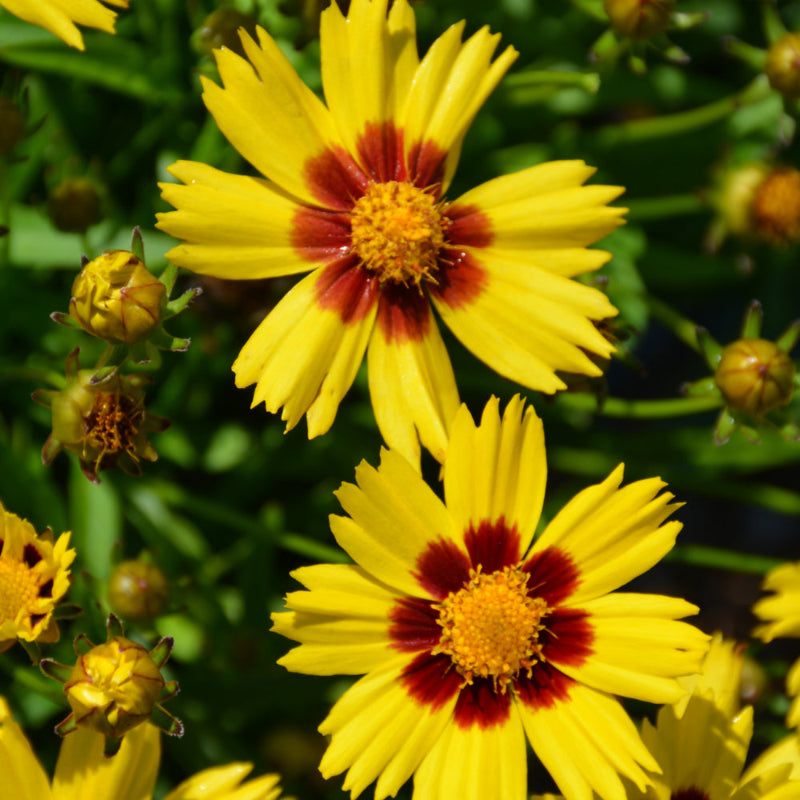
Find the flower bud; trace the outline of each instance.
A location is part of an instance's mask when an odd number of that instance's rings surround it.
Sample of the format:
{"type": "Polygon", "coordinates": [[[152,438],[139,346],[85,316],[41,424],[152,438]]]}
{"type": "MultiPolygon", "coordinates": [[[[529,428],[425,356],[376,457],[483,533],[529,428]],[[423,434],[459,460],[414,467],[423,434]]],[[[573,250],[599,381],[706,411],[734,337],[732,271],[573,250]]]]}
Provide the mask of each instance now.
{"type": "Polygon", "coordinates": [[[4,155],[13,149],[24,133],[25,123],[21,110],[10,100],[4,96],[0,96],[0,156],[4,155]]]}
{"type": "Polygon", "coordinates": [[[193,44],[197,50],[208,53],[215,49],[225,47],[244,56],[244,52],[238,32],[240,28],[244,28],[251,35],[255,36],[256,23],[253,18],[231,7],[223,7],[215,10],[207,17],[193,36],[193,44]]]}
{"type": "Polygon", "coordinates": [[[109,601],[113,611],[124,619],[140,621],[151,621],[160,615],[166,608],[168,597],[168,585],[166,577],[161,569],[155,565],[141,560],[128,560],[117,565],[111,575],[109,583],[109,601]]]}
{"type": "Polygon", "coordinates": [[[52,432],[43,449],[43,462],[48,465],[62,448],[78,455],[84,473],[92,482],[97,482],[97,472],[118,466],[130,474],[140,475],[139,460],[157,461],[157,454],[147,439],[147,433],[164,430],[169,424],[168,420],[151,414],[145,409],[143,387],[150,379],[140,375],[126,376],[114,373],[99,383],[92,384],[93,370],[78,370],[61,392],[56,392],[50,401],[52,416],[52,432]]]}
{"type": "Polygon", "coordinates": [[[760,186],[770,172],[770,167],[762,163],[750,163],[743,166],[727,169],[721,174],[719,182],[713,194],[713,198],[724,222],[726,231],[738,236],[755,235],[752,212],[754,200],[760,186]]]}
{"type": "Polygon", "coordinates": [[[106,252],[84,266],[73,282],[69,311],[70,315],[87,332],[106,341],[117,341],[130,345],[146,337],[159,327],[167,287],[148,271],[142,261],[128,251],[115,250],[106,252]]]}
{"type": "Polygon", "coordinates": [[[779,407],[787,405],[791,401],[796,367],[791,358],[773,342],[758,338],[744,338],[727,345],[723,350],[714,379],[730,408],[756,416],[762,416],[779,407]]]}
{"type": "Polygon", "coordinates": [[[663,32],[669,27],[671,13],[676,0],[603,0],[603,6],[615,31],[623,36],[635,39],[646,39],[663,32]]]}
{"type": "Polygon", "coordinates": [[[754,231],[761,239],[774,244],[789,244],[800,239],[800,172],[795,168],[783,167],[771,171],[757,187],[751,207],[751,217],[754,231]]]}
{"type": "Polygon", "coordinates": [[[800,99],[800,33],[787,33],[772,44],[768,50],[764,69],[772,87],[778,91],[787,99],[800,99]]]}
{"type": "Polygon", "coordinates": [[[88,228],[102,220],[102,204],[100,192],[94,183],[84,177],[72,177],[64,180],[55,187],[49,194],[47,201],[47,213],[56,228],[64,232],[85,233],[88,228]]]}
{"type": "Polygon", "coordinates": [[[74,715],[75,724],[118,739],[134,727],[149,719],[161,696],[165,683],[158,667],[145,647],[122,636],[116,636],[80,655],[64,687],[64,692],[74,715]]]}

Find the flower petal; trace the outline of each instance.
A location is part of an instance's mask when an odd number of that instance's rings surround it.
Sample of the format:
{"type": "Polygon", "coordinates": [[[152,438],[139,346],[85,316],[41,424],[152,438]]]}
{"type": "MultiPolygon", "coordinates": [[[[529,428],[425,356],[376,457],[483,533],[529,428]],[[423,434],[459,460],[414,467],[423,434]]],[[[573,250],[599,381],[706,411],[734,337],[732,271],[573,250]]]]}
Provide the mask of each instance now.
{"type": "Polygon", "coordinates": [[[235,148],[261,173],[301,200],[313,204],[318,202],[304,169],[311,160],[338,143],[331,117],[324,105],[302,81],[272,38],[259,27],[257,44],[245,33],[241,34],[242,44],[251,63],[226,48],[214,51],[224,88],[202,77],[204,102],[222,132],[235,148]]]}
{"type": "Polygon", "coordinates": [[[525,738],[518,709],[512,703],[510,716],[503,724],[486,727],[475,725],[464,728],[450,723],[415,774],[413,797],[417,800],[431,800],[435,798],[458,798],[462,800],[483,800],[494,797],[506,800],[525,800],[527,785],[527,762],[525,738]]]}
{"type": "MultiPolygon", "coordinates": [[[[369,345],[368,356],[368,372],[370,392],[377,423],[387,445],[403,454],[413,464],[420,464],[420,442],[438,461],[443,461],[448,444],[448,430],[458,408],[459,398],[451,363],[429,305],[426,300],[417,327],[407,335],[388,334],[380,319],[369,345]]],[[[386,317],[386,301],[382,299],[380,317],[386,317]]]]}
{"type": "Polygon", "coordinates": [[[624,465],[619,465],[606,480],[579,493],[557,514],[533,545],[534,552],[553,546],[566,553],[577,565],[580,571],[580,581],[576,590],[570,597],[568,605],[581,608],[586,601],[618,588],[654,565],[674,546],[675,539],[682,526],[677,522],[662,523],[680,504],[669,504],[674,496],[668,492],[656,494],[665,484],[657,478],[638,481],[620,489],[624,465]]]}
{"type": "Polygon", "coordinates": [[[376,800],[395,793],[410,775],[439,736],[451,717],[456,697],[436,711],[411,699],[400,681],[401,672],[409,658],[401,656],[373,671],[355,683],[339,700],[319,728],[320,732],[333,737],[320,765],[320,772],[327,778],[348,770],[343,787],[355,797],[375,779],[379,777],[379,785],[376,789],[376,800]]]}
{"type": "Polygon", "coordinates": [[[157,227],[184,242],[167,253],[167,258],[175,264],[201,274],[207,274],[226,279],[256,279],[287,275],[310,270],[315,264],[299,256],[292,242],[292,223],[298,207],[297,202],[263,179],[229,174],[197,162],[179,161],[169,167],[169,172],[184,184],[160,183],[163,198],[178,210],[159,214],[157,227]]]}
{"type": "MultiPolygon", "coordinates": [[[[236,385],[241,388],[256,383],[253,406],[263,401],[268,411],[275,414],[283,406],[282,418],[290,431],[306,412],[308,416],[309,438],[325,433],[331,425],[341,400],[351,385],[363,357],[378,306],[367,287],[354,284],[348,286],[349,301],[356,310],[352,321],[344,322],[338,310],[321,307],[319,297],[319,283],[322,276],[319,270],[312,273],[293,287],[259,326],[243,348],[233,367],[236,377],[236,385]]],[[[346,272],[341,282],[347,281],[346,272]]]]}
{"type": "Polygon", "coordinates": [[[455,541],[455,531],[452,518],[443,504],[404,457],[397,452],[383,450],[381,456],[381,464],[377,470],[363,461],[356,469],[357,485],[344,483],[335,494],[350,517],[330,516],[331,529],[339,545],[373,577],[411,596],[424,596],[421,586],[412,573],[418,566],[418,560],[431,544],[441,540],[455,541]]]}
{"type": "Polygon", "coordinates": [[[20,727],[13,718],[7,701],[0,696],[0,774],[2,778],[4,794],[15,800],[50,800],[51,794],[48,778],[33,752],[31,747],[20,727]]]}
{"type": "Polygon", "coordinates": [[[551,708],[537,708],[534,712],[520,704],[523,722],[527,736],[535,752],[553,778],[567,800],[592,800],[593,790],[605,800],[625,800],[626,793],[618,773],[622,774],[642,788],[650,782],[641,767],[658,772],[658,766],[643,744],[634,725],[617,700],[579,684],[571,687],[568,700],[555,703],[551,708]]]}
{"type": "Polygon", "coordinates": [[[104,736],[89,730],[79,729],[65,737],[62,743],[53,781],[53,797],[59,800],[85,800],[89,798],[114,798],[118,800],[150,800],[157,776],[160,757],[160,730],[147,722],[134,728],[124,736],[119,752],[112,759],[104,756],[104,736]]]}
{"type": "Polygon", "coordinates": [[[184,782],[166,796],[165,800],[201,800],[201,798],[233,800],[277,800],[281,793],[279,785],[280,777],[276,774],[266,775],[244,782],[246,777],[252,770],[253,765],[245,762],[235,762],[229,764],[200,771],[184,782]]]}
{"type": "Polygon", "coordinates": [[[545,455],[543,427],[532,406],[524,407],[525,401],[516,394],[507,405],[501,421],[498,398],[491,398],[484,410],[479,427],[475,425],[466,406],[462,405],[454,421],[444,471],[444,484],[446,503],[460,531],[465,532],[471,527],[477,528],[482,521],[494,522],[503,517],[508,528],[515,526],[520,536],[522,553],[527,550],[536,528],[543,503],[547,472],[545,455]]]}

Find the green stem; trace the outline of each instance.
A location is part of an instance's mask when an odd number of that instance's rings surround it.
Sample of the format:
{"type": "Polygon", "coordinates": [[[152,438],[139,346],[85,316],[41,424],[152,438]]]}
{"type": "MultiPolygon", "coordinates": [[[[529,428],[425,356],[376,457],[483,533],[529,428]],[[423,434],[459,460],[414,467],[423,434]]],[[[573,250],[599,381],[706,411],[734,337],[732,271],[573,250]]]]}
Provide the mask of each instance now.
{"type": "Polygon", "coordinates": [[[708,567],[722,570],[735,571],[749,574],[764,575],[772,569],[784,562],[777,559],[750,553],[743,553],[710,546],[693,544],[679,544],[665,557],[665,561],[676,562],[693,566],[708,567]]]}
{"type": "Polygon", "coordinates": [[[728,97],[691,110],[636,120],[603,128],[598,134],[598,142],[600,146],[610,147],[688,133],[716,122],[724,120],[731,114],[743,106],[754,104],[768,97],[773,92],[765,75],[760,75],[740,91],[728,97]]]}
{"type": "Polygon", "coordinates": [[[662,399],[628,400],[620,398],[607,398],[600,406],[594,394],[573,394],[563,393],[557,397],[557,405],[570,410],[593,413],[603,417],[641,419],[654,419],[671,418],[691,415],[719,408],[723,401],[718,397],[685,397],[662,399]]]}
{"type": "MultiPolygon", "coordinates": [[[[8,172],[6,159],[0,156],[0,227],[10,228],[10,211],[11,207],[8,180],[8,172]]],[[[4,235],[0,234],[0,268],[9,265],[10,239],[11,234],[10,230],[4,235]]]]}
{"type": "Polygon", "coordinates": [[[600,84],[600,79],[598,73],[587,73],[563,70],[526,70],[508,76],[504,81],[504,89],[524,89],[546,85],[551,85],[582,88],[591,93],[596,93],[600,84]]]}
{"type": "Polygon", "coordinates": [[[670,306],[649,294],[647,301],[652,317],[666,327],[681,341],[701,356],[704,356],[697,336],[698,325],[680,314],[670,306]]]}
{"type": "Polygon", "coordinates": [[[700,213],[707,211],[708,207],[697,194],[681,194],[652,198],[634,199],[626,202],[629,209],[628,220],[633,221],[642,221],[654,219],[700,213]]]}
{"type": "Polygon", "coordinates": [[[45,384],[57,389],[63,389],[66,385],[66,380],[63,374],[54,371],[41,368],[29,367],[10,367],[4,368],[0,367],[0,382],[30,381],[39,384],[45,384]]]}

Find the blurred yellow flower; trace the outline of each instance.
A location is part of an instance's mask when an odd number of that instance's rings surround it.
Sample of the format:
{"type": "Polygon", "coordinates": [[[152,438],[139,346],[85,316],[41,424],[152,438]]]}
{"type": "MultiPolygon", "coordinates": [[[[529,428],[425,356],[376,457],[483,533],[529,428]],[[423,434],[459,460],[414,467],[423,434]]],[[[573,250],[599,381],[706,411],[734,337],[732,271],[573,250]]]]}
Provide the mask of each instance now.
{"type": "MultiPolygon", "coordinates": [[[[83,39],[77,25],[83,25],[113,34],[116,13],[107,8],[98,0],[0,0],[0,5],[19,18],[47,29],[71,46],[81,50],[85,49],[83,39]]],[[[130,0],[103,0],[104,3],[120,8],[127,8],[130,0]]]]}
{"type": "Polygon", "coordinates": [[[8,649],[18,640],[29,642],[53,642],[59,639],[59,628],[53,616],[55,607],[65,594],[70,585],[69,568],[75,556],[75,549],[68,549],[70,533],[63,533],[55,542],[50,528],[38,535],[29,522],[6,510],[0,502],[0,652],[8,649]]]}
{"type": "MultiPolygon", "coordinates": [[[[160,731],[149,723],[139,727],[126,736],[118,753],[110,758],[105,756],[102,736],[87,730],[79,730],[63,740],[52,783],[39,763],[21,729],[12,717],[6,700],[0,696],[0,769],[3,797],[12,800],[151,800],[157,775],[160,756],[160,731]]],[[[278,775],[267,775],[244,782],[253,765],[246,763],[233,763],[201,771],[169,793],[165,800],[256,800],[277,800],[281,793],[278,775]]]]}
{"type": "Polygon", "coordinates": [[[667,519],[676,507],[660,479],[639,480],[621,489],[622,465],[604,481],[577,494],[535,538],[543,501],[547,469],[541,420],[518,396],[510,401],[501,420],[497,399],[490,400],[477,427],[465,406],[458,411],[444,468],[444,504],[397,451],[384,451],[378,470],[363,462],[356,470],[357,485],[344,484],[336,494],[348,516],[332,516],[331,531],[356,564],[305,566],[292,574],[308,590],[292,592],[285,598],[289,611],[272,615],[275,631],[301,644],[278,661],[292,671],[321,675],[364,674],[340,699],[319,728],[332,739],[319,767],[325,778],[347,771],[344,787],[355,798],[374,780],[376,800],[394,795],[413,774],[415,800],[525,798],[527,783],[526,738],[567,798],[582,800],[594,791],[608,800],[625,797],[621,774],[644,789],[656,764],[615,694],[658,703],[678,701],[686,692],[675,679],[698,671],[709,637],[680,619],[698,608],[678,598],[615,591],[659,561],[672,548],[681,524],[667,519]]]}
{"type": "Polygon", "coordinates": [[[166,254],[173,264],[222,279],[254,279],[311,272],[288,292],[246,343],[233,367],[239,388],[256,384],[253,406],[263,402],[292,428],[306,415],[310,438],[328,431],[366,353],[370,394],[378,426],[387,444],[418,464],[421,444],[441,462],[459,400],[453,369],[432,310],[468,349],[504,377],[549,394],[566,387],[556,370],[597,376],[603,373],[590,356],[608,357],[614,349],[592,323],[618,313],[602,292],[571,279],[601,267],[609,254],[586,247],[616,229],[625,210],[606,206],[623,192],[618,186],[582,186],[596,170],[577,160],[546,163],[489,181],[452,201],[446,199],[468,126],[518,54],[509,46],[492,62],[500,37],[483,28],[462,43],[463,22],[450,27],[419,60],[414,13],[406,0],[375,0],[353,0],[346,19],[334,2],[321,15],[322,78],[327,107],[304,85],[272,37],[258,28],[258,42],[241,32],[246,59],[225,48],[214,51],[224,88],[202,77],[205,103],[225,136],[265,178],[229,174],[200,163],[180,161],[169,169],[182,185],[162,184],[163,197],[178,210],[159,215],[158,227],[185,242],[166,254]]]}

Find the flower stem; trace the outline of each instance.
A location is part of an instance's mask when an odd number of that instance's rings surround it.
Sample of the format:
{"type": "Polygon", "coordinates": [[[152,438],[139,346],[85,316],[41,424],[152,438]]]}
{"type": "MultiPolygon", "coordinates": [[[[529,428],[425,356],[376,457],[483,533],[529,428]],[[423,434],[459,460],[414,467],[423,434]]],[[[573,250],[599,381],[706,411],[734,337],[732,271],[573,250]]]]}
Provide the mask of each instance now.
{"type": "Polygon", "coordinates": [[[562,408],[593,413],[604,417],[642,419],[656,419],[686,416],[719,408],[722,404],[720,397],[684,397],[661,399],[651,399],[633,400],[610,397],[600,404],[593,394],[564,394],[559,395],[557,402],[562,408]]]}
{"type": "Polygon", "coordinates": [[[697,336],[697,330],[699,326],[695,323],[679,314],[674,308],[649,294],[647,301],[652,317],[666,327],[681,341],[700,355],[704,355],[697,336]]]}
{"type": "Polygon", "coordinates": [[[609,147],[688,133],[724,119],[743,106],[754,104],[767,98],[773,92],[765,75],[759,75],[742,90],[730,96],[697,108],[675,113],[634,120],[620,124],[605,127],[598,133],[598,145],[609,147]]]}
{"type": "Polygon", "coordinates": [[[679,544],[665,557],[665,561],[676,562],[693,566],[706,567],[758,575],[763,575],[780,564],[782,560],[751,553],[743,553],[710,546],[695,544],[679,544]]]}
{"type": "Polygon", "coordinates": [[[697,194],[688,194],[672,195],[654,198],[634,199],[626,202],[629,209],[628,221],[640,221],[705,212],[709,208],[706,204],[697,194]]]}

